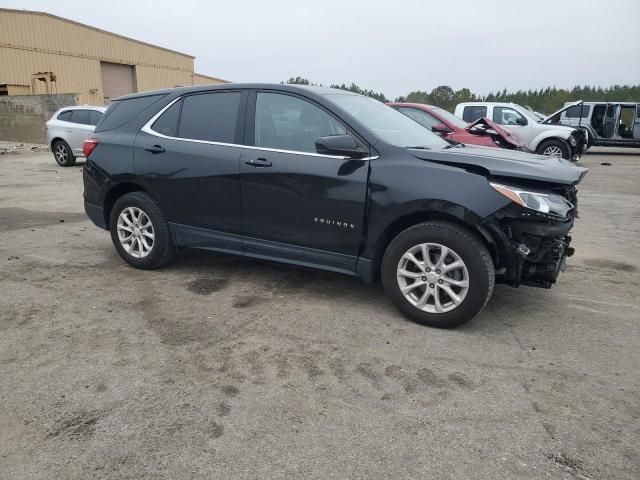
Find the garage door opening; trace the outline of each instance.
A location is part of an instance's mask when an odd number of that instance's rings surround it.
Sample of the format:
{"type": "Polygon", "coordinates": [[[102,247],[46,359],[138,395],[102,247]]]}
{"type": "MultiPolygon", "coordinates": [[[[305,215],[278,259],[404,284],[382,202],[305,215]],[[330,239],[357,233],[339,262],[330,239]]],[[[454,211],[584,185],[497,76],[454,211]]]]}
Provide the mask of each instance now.
{"type": "Polygon", "coordinates": [[[136,92],[135,77],[134,66],[130,65],[119,64],[104,62],[100,62],[103,94],[105,104],[108,104],[111,100],[120,96],[136,92]]]}

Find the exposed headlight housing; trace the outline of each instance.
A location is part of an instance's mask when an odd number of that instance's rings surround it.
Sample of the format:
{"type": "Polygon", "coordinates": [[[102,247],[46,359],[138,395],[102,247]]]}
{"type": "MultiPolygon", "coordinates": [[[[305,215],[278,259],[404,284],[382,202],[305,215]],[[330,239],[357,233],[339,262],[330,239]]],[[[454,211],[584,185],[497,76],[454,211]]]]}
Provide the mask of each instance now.
{"type": "Polygon", "coordinates": [[[545,214],[558,216],[564,218],[567,216],[568,212],[574,208],[573,204],[560,195],[550,193],[546,193],[524,190],[518,187],[511,186],[490,182],[491,187],[520,206],[545,214]]]}
{"type": "Polygon", "coordinates": [[[571,134],[567,142],[569,142],[571,146],[575,147],[577,144],[576,138],[572,135],[571,134]]]}

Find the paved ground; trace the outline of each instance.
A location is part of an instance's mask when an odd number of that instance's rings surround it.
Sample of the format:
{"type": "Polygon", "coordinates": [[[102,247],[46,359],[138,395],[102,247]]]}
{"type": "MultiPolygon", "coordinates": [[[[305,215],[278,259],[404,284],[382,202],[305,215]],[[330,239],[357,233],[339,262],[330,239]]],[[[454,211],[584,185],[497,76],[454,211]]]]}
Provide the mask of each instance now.
{"type": "Polygon", "coordinates": [[[82,209],[81,167],[58,169],[49,153],[0,155],[0,479],[132,478],[177,479],[206,478],[405,479],[533,478],[640,479],[640,153],[588,154],[581,163],[591,168],[580,192],[581,217],[574,232],[576,253],[555,290],[498,288],[487,309],[471,323],[455,331],[440,331],[408,323],[386,300],[381,289],[344,276],[206,253],[185,252],[163,271],[143,272],[127,267],[117,256],[106,233],[88,223],[82,209]]]}

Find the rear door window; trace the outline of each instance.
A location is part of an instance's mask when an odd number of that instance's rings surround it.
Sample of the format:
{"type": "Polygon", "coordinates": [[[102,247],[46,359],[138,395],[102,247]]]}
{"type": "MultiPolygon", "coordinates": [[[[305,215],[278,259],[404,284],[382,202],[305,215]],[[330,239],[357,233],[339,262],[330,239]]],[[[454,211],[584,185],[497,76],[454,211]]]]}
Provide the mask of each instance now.
{"type": "Polygon", "coordinates": [[[220,92],[191,95],[184,98],[180,118],[178,130],[178,137],[188,139],[201,140],[224,143],[235,143],[238,115],[242,92],[220,92]]]}
{"type": "Polygon", "coordinates": [[[464,107],[463,114],[463,118],[466,122],[470,123],[480,118],[487,116],[487,106],[479,106],[468,106],[464,107]]]}
{"type": "Polygon", "coordinates": [[[399,111],[416,121],[427,128],[430,129],[435,125],[444,123],[432,115],[424,111],[415,108],[403,107],[398,107],[399,111]]]}
{"type": "Polygon", "coordinates": [[[90,111],[88,110],[84,110],[80,109],[82,110],[74,110],[71,117],[71,120],[73,123],[89,125],[90,123],[90,111]]]}

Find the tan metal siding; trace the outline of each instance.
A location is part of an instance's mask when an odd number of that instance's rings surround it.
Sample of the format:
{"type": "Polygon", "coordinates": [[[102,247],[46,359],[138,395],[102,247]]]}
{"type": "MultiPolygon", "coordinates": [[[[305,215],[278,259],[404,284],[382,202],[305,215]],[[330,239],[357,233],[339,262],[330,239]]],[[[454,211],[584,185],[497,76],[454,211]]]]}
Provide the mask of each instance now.
{"type": "MultiPolygon", "coordinates": [[[[54,71],[57,76],[54,93],[77,93],[81,94],[80,102],[85,103],[99,105],[103,103],[99,64],[96,60],[58,55],[52,55],[0,47],[0,80],[9,83],[17,83],[31,85],[31,77],[32,73],[44,71],[54,71]],[[90,89],[97,89],[96,93],[91,93],[90,89]]],[[[39,94],[46,93],[42,83],[34,93],[39,94]]]]}
{"type": "Polygon", "coordinates": [[[35,13],[5,11],[0,11],[0,44],[11,44],[26,48],[37,49],[49,53],[64,52],[65,54],[92,58],[117,63],[142,63],[153,66],[193,72],[193,57],[144,44],[53,17],[35,13]]]}
{"type": "Polygon", "coordinates": [[[192,85],[193,72],[188,72],[151,67],[143,65],[136,65],[136,79],[138,90],[143,91],[180,86],[188,86],[192,85]]]}
{"type": "Polygon", "coordinates": [[[228,83],[227,81],[213,77],[196,73],[193,73],[193,85],[200,85],[217,84],[228,83]]]}
{"type": "MultiPolygon", "coordinates": [[[[138,91],[143,91],[194,84],[193,57],[121,37],[68,21],[42,14],[30,12],[18,12],[0,9],[0,82],[26,84],[31,84],[31,75],[36,72],[53,71],[57,76],[57,93],[80,93],[82,103],[99,105],[103,103],[103,93],[100,72],[100,61],[135,65],[136,85],[138,91]]],[[[36,93],[45,93],[43,86],[36,93]]]]}

